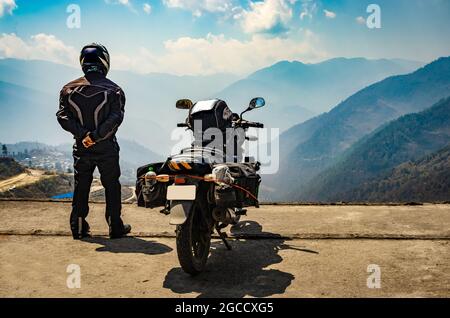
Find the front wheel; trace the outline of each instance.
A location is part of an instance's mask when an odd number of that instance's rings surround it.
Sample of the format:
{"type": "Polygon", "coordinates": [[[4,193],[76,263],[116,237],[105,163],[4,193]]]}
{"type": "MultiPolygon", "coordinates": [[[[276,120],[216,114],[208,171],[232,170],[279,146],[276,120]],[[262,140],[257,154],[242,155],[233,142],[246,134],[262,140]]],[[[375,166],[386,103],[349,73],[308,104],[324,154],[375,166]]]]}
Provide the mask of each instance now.
{"type": "Polygon", "coordinates": [[[210,249],[211,237],[211,233],[206,225],[206,221],[202,219],[202,212],[197,201],[192,206],[189,216],[185,223],[177,226],[176,237],[177,252],[179,261],[182,268],[185,272],[192,275],[196,275],[202,272],[205,268],[210,249]]]}

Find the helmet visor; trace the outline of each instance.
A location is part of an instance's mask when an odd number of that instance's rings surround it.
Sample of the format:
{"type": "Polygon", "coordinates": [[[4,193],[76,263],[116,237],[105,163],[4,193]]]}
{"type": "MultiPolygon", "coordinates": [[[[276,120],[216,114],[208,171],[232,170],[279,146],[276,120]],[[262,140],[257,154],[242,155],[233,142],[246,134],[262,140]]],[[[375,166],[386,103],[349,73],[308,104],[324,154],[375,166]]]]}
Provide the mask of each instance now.
{"type": "Polygon", "coordinates": [[[82,64],[101,63],[99,56],[100,52],[98,52],[98,49],[93,47],[87,47],[89,48],[85,48],[82,53],[82,58],[81,62],[82,64]]]}

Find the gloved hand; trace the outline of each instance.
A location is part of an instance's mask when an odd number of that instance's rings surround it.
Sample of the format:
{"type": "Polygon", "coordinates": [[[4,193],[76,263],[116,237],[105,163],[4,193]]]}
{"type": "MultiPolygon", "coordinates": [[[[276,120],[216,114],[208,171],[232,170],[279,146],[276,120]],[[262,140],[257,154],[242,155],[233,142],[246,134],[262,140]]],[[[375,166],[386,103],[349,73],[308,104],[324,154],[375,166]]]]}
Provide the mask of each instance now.
{"type": "Polygon", "coordinates": [[[82,143],[85,148],[89,148],[93,146],[94,144],[95,146],[95,142],[91,136],[91,135],[89,132],[84,139],[83,138],[82,143]]]}

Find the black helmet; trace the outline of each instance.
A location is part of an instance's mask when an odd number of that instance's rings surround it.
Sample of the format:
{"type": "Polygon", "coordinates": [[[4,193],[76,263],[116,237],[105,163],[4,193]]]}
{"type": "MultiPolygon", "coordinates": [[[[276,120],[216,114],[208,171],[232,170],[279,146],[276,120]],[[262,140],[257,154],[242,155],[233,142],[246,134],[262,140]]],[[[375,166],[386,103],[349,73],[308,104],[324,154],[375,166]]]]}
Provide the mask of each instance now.
{"type": "Polygon", "coordinates": [[[105,46],[95,43],[87,45],[82,49],[80,56],[80,63],[82,67],[84,73],[93,72],[101,72],[105,75],[107,75],[109,71],[110,67],[110,57],[108,51],[105,46]]]}

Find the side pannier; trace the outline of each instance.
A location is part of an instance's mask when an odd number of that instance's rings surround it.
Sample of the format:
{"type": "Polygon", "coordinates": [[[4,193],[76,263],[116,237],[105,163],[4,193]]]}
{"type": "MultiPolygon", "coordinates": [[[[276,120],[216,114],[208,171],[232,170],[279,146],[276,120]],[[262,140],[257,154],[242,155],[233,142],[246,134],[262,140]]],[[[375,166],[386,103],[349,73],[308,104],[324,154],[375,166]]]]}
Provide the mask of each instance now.
{"type": "Polygon", "coordinates": [[[223,163],[215,166],[213,172],[219,180],[225,181],[216,185],[214,196],[216,204],[221,207],[235,207],[239,208],[253,206],[259,206],[259,202],[257,200],[261,179],[257,171],[259,166],[251,163],[223,163]]]}
{"type": "Polygon", "coordinates": [[[157,163],[144,166],[139,168],[137,173],[136,190],[136,194],[138,206],[142,207],[151,208],[160,207],[166,204],[167,191],[168,183],[156,182],[156,179],[146,178],[146,177],[160,173],[162,166],[163,168],[164,163],[157,163]]]}

